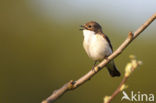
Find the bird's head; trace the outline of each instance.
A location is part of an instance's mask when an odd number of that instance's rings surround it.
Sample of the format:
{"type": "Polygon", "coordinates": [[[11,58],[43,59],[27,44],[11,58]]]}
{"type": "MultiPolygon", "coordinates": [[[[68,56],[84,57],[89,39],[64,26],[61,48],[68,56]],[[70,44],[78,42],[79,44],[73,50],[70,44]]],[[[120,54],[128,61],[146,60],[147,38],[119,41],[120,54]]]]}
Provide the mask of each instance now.
{"type": "Polygon", "coordinates": [[[95,32],[95,33],[102,32],[102,28],[98,23],[94,21],[89,21],[91,22],[88,22],[83,25],[81,25],[82,29],[79,30],[89,30],[95,32]]]}

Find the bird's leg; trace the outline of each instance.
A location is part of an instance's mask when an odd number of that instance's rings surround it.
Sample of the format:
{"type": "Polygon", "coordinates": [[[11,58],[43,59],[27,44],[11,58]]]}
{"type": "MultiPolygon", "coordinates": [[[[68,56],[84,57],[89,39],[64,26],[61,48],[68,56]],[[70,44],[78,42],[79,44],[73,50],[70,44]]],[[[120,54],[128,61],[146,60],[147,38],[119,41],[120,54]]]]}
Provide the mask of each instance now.
{"type": "Polygon", "coordinates": [[[107,55],[104,59],[109,60],[107,55]]]}
{"type": "Polygon", "coordinates": [[[94,68],[96,65],[97,61],[95,61],[93,66],[92,69],[93,71],[94,69],[94,68]]]}

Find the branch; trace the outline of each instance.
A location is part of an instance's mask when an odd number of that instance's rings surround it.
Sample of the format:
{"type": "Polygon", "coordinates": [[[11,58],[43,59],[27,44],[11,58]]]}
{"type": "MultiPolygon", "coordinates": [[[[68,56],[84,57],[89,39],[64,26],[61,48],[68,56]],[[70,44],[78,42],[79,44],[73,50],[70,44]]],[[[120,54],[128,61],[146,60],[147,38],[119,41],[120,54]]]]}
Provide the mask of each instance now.
{"type": "Polygon", "coordinates": [[[142,32],[156,19],[156,13],[151,17],[142,25],[134,32],[134,34],[131,32],[129,32],[128,36],[124,42],[120,45],[118,49],[111,54],[107,59],[105,59],[100,63],[96,66],[95,65],[94,70],[91,70],[83,76],[76,81],[71,80],[71,81],[67,83],[62,87],[59,89],[54,91],[46,100],[42,101],[42,103],[51,103],[53,102],[61,96],[66,92],[70,90],[72,90],[78,87],[83,84],[90,79],[98,72],[108,63],[116,57],[121,54],[124,49],[140,34],[142,32]]]}
{"type": "Polygon", "coordinates": [[[137,61],[133,55],[131,57],[130,55],[131,61],[131,62],[126,65],[125,70],[125,74],[119,86],[118,87],[111,96],[105,96],[104,101],[104,103],[109,103],[122,91],[126,88],[128,87],[125,85],[125,84],[128,79],[130,75],[136,68],[142,64],[142,62],[141,61],[137,61]]]}

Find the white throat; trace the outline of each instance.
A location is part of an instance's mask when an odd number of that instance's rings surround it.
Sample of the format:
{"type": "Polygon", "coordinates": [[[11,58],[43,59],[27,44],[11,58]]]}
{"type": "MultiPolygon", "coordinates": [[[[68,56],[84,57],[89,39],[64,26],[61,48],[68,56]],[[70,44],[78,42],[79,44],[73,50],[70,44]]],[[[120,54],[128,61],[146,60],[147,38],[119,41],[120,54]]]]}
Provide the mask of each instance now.
{"type": "Polygon", "coordinates": [[[84,40],[85,41],[89,42],[95,35],[95,32],[93,31],[87,30],[83,30],[84,40]]]}

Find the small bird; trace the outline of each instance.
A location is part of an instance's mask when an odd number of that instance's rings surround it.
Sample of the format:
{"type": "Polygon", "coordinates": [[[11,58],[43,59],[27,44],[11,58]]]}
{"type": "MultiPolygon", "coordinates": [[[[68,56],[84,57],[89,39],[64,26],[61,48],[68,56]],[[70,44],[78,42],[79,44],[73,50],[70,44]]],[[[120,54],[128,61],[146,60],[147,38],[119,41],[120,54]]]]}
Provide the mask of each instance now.
{"type": "MultiPolygon", "coordinates": [[[[89,57],[95,61],[94,66],[96,65],[97,61],[100,61],[106,58],[110,55],[112,54],[113,50],[111,43],[108,37],[103,33],[102,28],[98,23],[94,21],[90,21],[83,25],[80,26],[83,28],[79,30],[83,30],[83,34],[84,38],[83,45],[84,48],[89,57]]],[[[113,60],[109,62],[106,66],[106,68],[107,68],[109,72],[112,77],[120,76],[120,73],[116,67],[114,62],[113,60]]]]}

